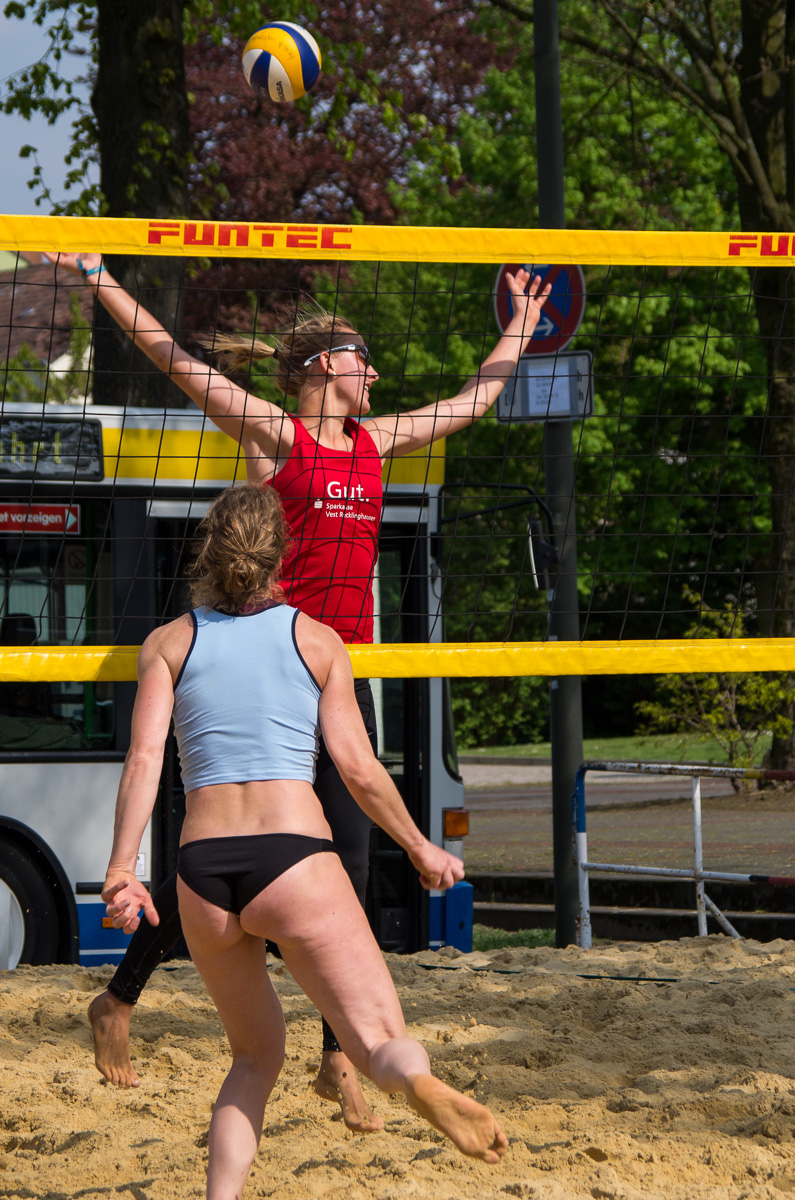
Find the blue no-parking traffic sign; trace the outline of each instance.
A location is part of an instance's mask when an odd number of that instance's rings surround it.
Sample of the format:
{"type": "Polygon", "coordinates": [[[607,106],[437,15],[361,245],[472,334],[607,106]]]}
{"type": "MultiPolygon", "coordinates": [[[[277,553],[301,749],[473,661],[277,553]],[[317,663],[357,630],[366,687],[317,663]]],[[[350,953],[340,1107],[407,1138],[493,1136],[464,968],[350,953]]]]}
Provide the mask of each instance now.
{"type": "Polygon", "coordinates": [[[540,275],[544,284],[548,282],[552,283],[552,290],[541,312],[539,321],[524,355],[555,354],[567,346],[579,327],[584,313],[586,293],[584,276],[581,267],[569,265],[507,264],[499,268],[495,285],[495,316],[501,332],[505,330],[513,315],[513,306],[505,278],[507,271],[514,275],[521,265],[533,275],[540,275]]]}

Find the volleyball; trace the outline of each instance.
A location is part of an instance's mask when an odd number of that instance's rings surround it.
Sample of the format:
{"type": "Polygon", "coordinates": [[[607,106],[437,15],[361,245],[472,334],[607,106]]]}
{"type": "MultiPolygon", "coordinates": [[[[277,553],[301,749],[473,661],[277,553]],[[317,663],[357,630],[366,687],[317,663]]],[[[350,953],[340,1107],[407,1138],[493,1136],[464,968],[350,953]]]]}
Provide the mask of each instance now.
{"type": "Polygon", "coordinates": [[[321,53],[315,39],[301,26],[286,21],[269,23],[258,29],[247,41],[242,54],[243,71],[250,86],[259,95],[277,102],[288,102],[299,98],[312,88],[319,77],[321,66],[321,53]]]}

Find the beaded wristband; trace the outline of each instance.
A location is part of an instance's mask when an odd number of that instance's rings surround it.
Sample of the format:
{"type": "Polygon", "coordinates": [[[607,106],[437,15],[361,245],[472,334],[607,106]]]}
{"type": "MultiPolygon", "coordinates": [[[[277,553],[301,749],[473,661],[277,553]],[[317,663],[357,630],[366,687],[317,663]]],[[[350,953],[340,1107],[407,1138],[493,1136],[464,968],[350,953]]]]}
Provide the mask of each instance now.
{"type": "Polygon", "coordinates": [[[105,269],[103,263],[87,270],[78,258],[77,264],[84,279],[97,273],[101,273],[105,269]]]}

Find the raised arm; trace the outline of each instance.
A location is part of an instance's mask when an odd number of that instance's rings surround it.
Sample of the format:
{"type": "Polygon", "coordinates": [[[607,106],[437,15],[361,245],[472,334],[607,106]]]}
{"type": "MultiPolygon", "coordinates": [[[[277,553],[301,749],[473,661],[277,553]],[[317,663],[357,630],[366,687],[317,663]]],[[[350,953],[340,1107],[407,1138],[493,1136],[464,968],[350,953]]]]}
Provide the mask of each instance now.
{"type": "MultiPolygon", "coordinates": [[[[464,877],[463,861],[428,840],[415,824],[389,775],[373,753],[354,694],[352,668],[347,650],[333,631],[323,629],[321,636],[327,645],[322,656],[328,665],[322,683],[319,713],[324,742],[348,789],[360,807],[406,851],[424,887],[446,889],[464,877]]],[[[301,641],[301,622],[316,625],[307,618],[299,618],[298,634],[301,641]]]]}
{"type": "Polygon", "coordinates": [[[468,379],[456,396],[409,412],[368,420],[366,428],[376,442],[383,457],[394,457],[407,454],[467,427],[482,416],[491,408],[515,369],[520,356],[536,328],[542,308],[550,292],[551,284],[542,288],[539,276],[531,278],[526,270],[520,269],[515,276],[505,273],[512,300],[513,316],[497,345],[482,363],[477,374],[468,379]]]}
{"type": "Polygon", "coordinates": [[[211,366],[182,349],[157,319],[137,302],[110,274],[98,254],[48,253],[49,260],[72,275],[81,276],[94,291],[99,301],[134,344],[200,408],[220,430],[242,445],[247,455],[263,455],[270,459],[289,454],[293,438],[293,426],[279,407],[250,394],[211,366]]]}
{"type": "Polygon", "coordinates": [[[142,907],[150,924],[157,924],[159,919],[146,888],[136,877],[135,868],[142,837],[155,803],[161,774],[165,744],[170,724],[174,696],[171,670],[161,651],[164,630],[159,629],[144,642],[138,657],[138,686],[132,719],[130,747],[125,760],[117,797],[113,843],[102,894],[115,927],[132,934],[140,923],[139,912],[142,907]]]}

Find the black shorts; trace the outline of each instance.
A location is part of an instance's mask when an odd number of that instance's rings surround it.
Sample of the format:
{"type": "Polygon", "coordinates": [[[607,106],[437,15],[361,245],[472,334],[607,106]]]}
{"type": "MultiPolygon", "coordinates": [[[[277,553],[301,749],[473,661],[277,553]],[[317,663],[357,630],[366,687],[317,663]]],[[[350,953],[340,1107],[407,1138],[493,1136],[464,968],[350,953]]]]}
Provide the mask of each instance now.
{"type": "Polygon", "coordinates": [[[208,902],[226,911],[239,915],[250,902],[286,871],[306,858],[321,852],[336,852],[333,842],[328,839],[290,833],[208,838],[186,843],[178,849],[177,873],[186,885],[208,902]]]}

